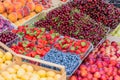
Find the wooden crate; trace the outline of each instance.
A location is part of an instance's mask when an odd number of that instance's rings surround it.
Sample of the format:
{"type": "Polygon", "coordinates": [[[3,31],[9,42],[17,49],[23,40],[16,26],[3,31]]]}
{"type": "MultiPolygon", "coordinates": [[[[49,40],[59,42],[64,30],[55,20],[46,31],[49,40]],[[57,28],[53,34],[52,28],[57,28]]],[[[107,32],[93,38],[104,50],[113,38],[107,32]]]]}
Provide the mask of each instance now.
{"type": "Polygon", "coordinates": [[[24,64],[28,64],[32,66],[33,66],[33,67],[36,71],[40,69],[42,69],[46,71],[54,71],[56,73],[61,74],[61,78],[58,80],[66,80],[66,76],[65,67],[60,65],[48,62],[41,60],[36,59],[22,55],[17,54],[5,45],[4,44],[0,42],[0,46],[6,50],[7,51],[12,53],[13,55],[13,64],[8,67],[10,67],[15,64],[21,65],[24,64]],[[37,63],[38,65],[38,63],[47,65],[55,67],[60,69],[60,71],[55,70],[44,67],[39,65],[38,67],[37,63]],[[27,60],[36,62],[37,64],[32,64],[28,62],[23,62],[22,59],[26,59],[27,60]]]}

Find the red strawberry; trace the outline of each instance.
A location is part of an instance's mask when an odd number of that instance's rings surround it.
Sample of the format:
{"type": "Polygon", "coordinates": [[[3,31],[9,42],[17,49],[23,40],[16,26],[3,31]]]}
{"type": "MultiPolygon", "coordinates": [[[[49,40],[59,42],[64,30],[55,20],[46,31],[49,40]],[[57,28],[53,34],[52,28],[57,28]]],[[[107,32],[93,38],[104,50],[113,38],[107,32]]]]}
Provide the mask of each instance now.
{"type": "Polygon", "coordinates": [[[32,54],[28,53],[25,55],[31,57],[31,55],[32,54]]]}
{"type": "Polygon", "coordinates": [[[29,53],[31,54],[31,57],[35,57],[35,55],[38,55],[36,54],[38,53],[34,52],[29,53]]]}
{"type": "Polygon", "coordinates": [[[79,50],[74,51],[77,53],[75,54],[80,54],[82,52],[79,50]]]}
{"type": "Polygon", "coordinates": [[[50,40],[51,38],[51,37],[48,33],[46,36],[47,40],[50,40]]]}
{"type": "Polygon", "coordinates": [[[87,48],[81,48],[80,52],[81,51],[83,53],[85,53],[86,49],[87,48]]]}

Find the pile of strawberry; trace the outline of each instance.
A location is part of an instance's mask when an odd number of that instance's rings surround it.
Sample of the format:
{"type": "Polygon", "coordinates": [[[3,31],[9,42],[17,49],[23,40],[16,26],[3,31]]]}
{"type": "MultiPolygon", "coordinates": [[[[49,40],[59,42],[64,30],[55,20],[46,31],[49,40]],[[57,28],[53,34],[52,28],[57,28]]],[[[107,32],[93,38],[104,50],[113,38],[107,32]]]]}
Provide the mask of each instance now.
{"type": "Polygon", "coordinates": [[[14,44],[11,46],[12,51],[13,50],[18,54],[22,54],[30,57],[39,58],[45,56],[45,55],[50,49],[50,47],[48,46],[44,46],[40,47],[42,46],[33,42],[26,41],[22,41],[17,43],[19,44],[18,45],[14,44]]]}
{"type": "Polygon", "coordinates": [[[73,44],[74,40],[67,36],[64,37],[59,39],[54,45],[55,48],[64,52],[65,52],[69,49],[72,44],[73,44]]]}
{"type": "Polygon", "coordinates": [[[74,41],[74,42],[69,50],[69,52],[75,53],[78,54],[82,54],[86,52],[89,48],[90,46],[90,42],[89,42],[85,40],[76,40],[78,41],[74,41]]]}
{"type": "Polygon", "coordinates": [[[60,34],[52,30],[51,29],[48,33],[45,29],[46,28],[39,28],[27,26],[19,26],[17,30],[12,30],[12,32],[18,34],[21,38],[21,40],[17,43],[19,44],[14,44],[11,46],[12,50],[13,50],[18,54],[22,54],[30,57],[39,58],[45,56],[47,52],[48,53],[52,48],[54,48],[61,51],[65,52],[69,52],[77,54],[81,54],[86,53],[86,52],[89,48],[90,47],[90,43],[85,40],[78,40],[78,41],[70,37],[66,36],[60,36],[60,34]]]}
{"type": "Polygon", "coordinates": [[[43,45],[47,44],[45,45],[52,45],[55,41],[56,43],[56,41],[60,36],[60,34],[52,30],[48,32],[46,32],[45,28],[38,28],[32,27],[28,26],[30,27],[26,26],[20,26],[20,28],[19,26],[17,30],[12,30],[12,32],[18,34],[22,39],[23,40],[27,40],[33,42],[37,42],[38,44],[42,43],[43,45]]]}
{"type": "Polygon", "coordinates": [[[90,42],[89,42],[85,40],[76,40],[71,38],[67,36],[63,37],[65,38],[60,38],[54,45],[55,48],[61,51],[65,52],[69,52],[79,54],[87,53],[85,52],[89,49],[90,45],[90,42]]]}
{"type": "Polygon", "coordinates": [[[13,30],[12,32],[18,34],[21,38],[22,39],[19,43],[18,41],[18,44],[14,44],[11,46],[12,50],[13,50],[18,54],[22,54],[28,56],[37,58],[42,57],[49,51],[54,43],[58,40],[60,36],[59,33],[57,33],[52,30],[50,32],[46,32],[45,28],[39,28],[24,26],[20,26],[17,30],[13,30]]]}

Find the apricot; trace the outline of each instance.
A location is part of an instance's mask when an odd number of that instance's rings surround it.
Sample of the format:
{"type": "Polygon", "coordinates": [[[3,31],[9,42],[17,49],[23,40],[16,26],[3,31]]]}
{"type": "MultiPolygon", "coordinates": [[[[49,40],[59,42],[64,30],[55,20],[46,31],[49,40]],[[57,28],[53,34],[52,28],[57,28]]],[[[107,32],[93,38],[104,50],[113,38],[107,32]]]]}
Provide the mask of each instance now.
{"type": "Polygon", "coordinates": [[[16,11],[18,19],[22,19],[24,16],[23,11],[24,10],[20,9],[16,11]]]}
{"type": "Polygon", "coordinates": [[[33,2],[29,2],[26,4],[28,8],[29,8],[31,12],[35,10],[35,4],[33,2]]]}
{"type": "Polygon", "coordinates": [[[18,2],[14,2],[13,5],[15,6],[15,10],[17,10],[21,8],[22,8],[22,3],[18,2]]]}
{"type": "Polygon", "coordinates": [[[42,5],[40,4],[36,4],[35,6],[35,10],[37,13],[42,11],[43,9],[42,5]]]}
{"type": "Polygon", "coordinates": [[[5,10],[5,8],[3,4],[1,2],[0,5],[0,13],[3,13],[5,10]]]}
{"type": "Polygon", "coordinates": [[[5,12],[1,14],[3,15],[3,16],[7,18],[8,14],[5,12]]]}
{"type": "Polygon", "coordinates": [[[5,9],[7,9],[7,13],[10,13],[15,11],[15,7],[12,3],[8,8],[5,9]]]}
{"type": "Polygon", "coordinates": [[[12,22],[16,22],[17,20],[17,13],[13,12],[8,15],[8,19],[12,22]]]}

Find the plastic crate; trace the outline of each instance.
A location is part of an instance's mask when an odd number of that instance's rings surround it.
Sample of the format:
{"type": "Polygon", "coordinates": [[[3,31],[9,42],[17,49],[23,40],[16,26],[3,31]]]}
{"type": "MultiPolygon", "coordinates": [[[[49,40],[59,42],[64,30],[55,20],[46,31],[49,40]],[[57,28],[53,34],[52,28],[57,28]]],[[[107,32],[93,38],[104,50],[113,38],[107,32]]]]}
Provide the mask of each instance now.
{"type": "MultiPolygon", "coordinates": [[[[45,70],[46,71],[55,71],[53,72],[57,73],[61,75],[61,78],[58,80],[66,80],[66,76],[65,67],[60,65],[48,62],[41,60],[36,59],[29,57],[17,54],[5,45],[4,44],[0,42],[0,49],[1,47],[7,51],[11,52],[13,55],[13,61],[12,59],[13,63],[13,64],[10,65],[6,68],[8,68],[14,65],[14,64],[23,65],[21,64],[26,64],[30,65],[37,71],[41,69],[45,70]],[[60,70],[59,71],[51,69],[52,68],[48,68],[38,65],[39,64],[43,64],[56,67],[60,70]],[[32,61],[36,63],[38,64],[33,64],[29,63],[32,61]],[[21,61],[23,60],[23,59],[29,61],[27,62],[21,61]]],[[[6,70],[5,68],[4,72],[6,70]]],[[[0,73],[1,73],[1,72],[0,71],[0,73]]]]}

